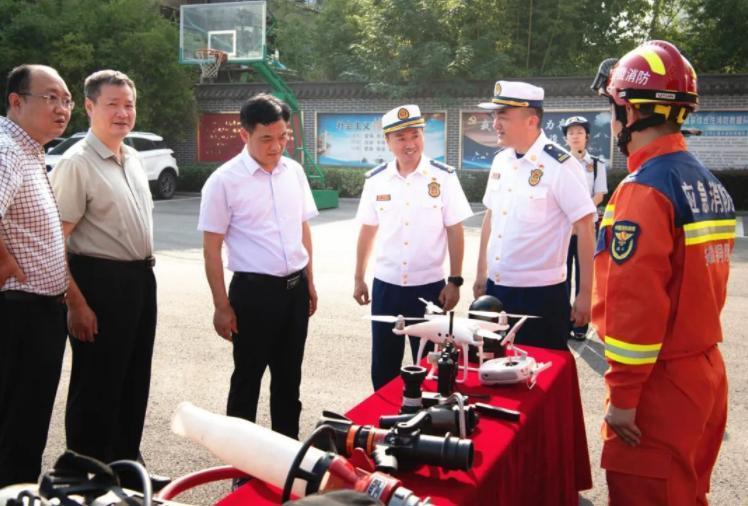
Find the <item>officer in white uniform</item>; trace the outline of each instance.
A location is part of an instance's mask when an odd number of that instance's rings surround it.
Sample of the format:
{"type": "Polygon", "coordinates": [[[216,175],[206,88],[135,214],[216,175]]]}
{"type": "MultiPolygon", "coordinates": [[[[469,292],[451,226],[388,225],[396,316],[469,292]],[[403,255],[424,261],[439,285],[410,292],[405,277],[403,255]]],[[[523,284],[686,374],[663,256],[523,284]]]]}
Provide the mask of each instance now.
{"type": "MultiPolygon", "coordinates": [[[[599,206],[608,190],[607,185],[606,165],[603,160],[590,154],[587,150],[590,133],[590,124],[584,116],[573,116],[563,120],[560,124],[563,134],[570,149],[571,154],[579,161],[584,170],[588,190],[595,206],[599,206]]],[[[574,272],[575,286],[575,296],[579,289],[579,258],[577,244],[577,237],[573,234],[570,241],[567,259],[567,289],[571,294],[571,273],[574,272]]],[[[572,328],[571,337],[580,341],[585,339],[589,326],[584,326],[572,328]]],[[[594,217],[596,226],[599,218],[599,208],[594,217]]]]}
{"type": "MultiPolygon", "coordinates": [[[[403,105],[383,115],[382,124],[388,148],[393,152],[396,160],[379,165],[367,173],[357,214],[361,227],[358,241],[354,298],[361,306],[370,303],[365,277],[366,268],[375,238],[378,234],[371,301],[372,314],[387,315],[423,316],[425,308],[419,297],[438,303],[446,310],[453,308],[459,300],[459,288],[463,282],[461,275],[464,246],[462,222],[473,214],[453,168],[423,155],[425,122],[417,105],[403,105]],[[445,285],[443,265],[448,248],[450,259],[450,274],[445,285]]],[[[399,374],[404,348],[404,340],[392,333],[392,324],[372,322],[372,359],[371,374],[374,388],[378,389],[399,374]]],[[[411,341],[411,350],[415,361],[418,342],[414,337],[411,341]]]]}
{"type": "Polygon", "coordinates": [[[497,81],[492,102],[478,104],[480,108],[492,110],[499,145],[505,148],[494,158],[483,201],[487,209],[484,217],[474,293],[476,297],[484,293],[500,298],[507,312],[533,314],[543,318],[528,320],[518,334],[515,342],[564,350],[569,332],[570,309],[568,293],[565,286],[567,253],[572,227],[578,235],[582,258],[580,292],[570,313],[576,325],[583,325],[589,320],[593,245],[593,217],[595,209],[587,191],[582,167],[572,156],[547,138],[541,128],[544,92],[542,88],[520,82],[497,81]]]}

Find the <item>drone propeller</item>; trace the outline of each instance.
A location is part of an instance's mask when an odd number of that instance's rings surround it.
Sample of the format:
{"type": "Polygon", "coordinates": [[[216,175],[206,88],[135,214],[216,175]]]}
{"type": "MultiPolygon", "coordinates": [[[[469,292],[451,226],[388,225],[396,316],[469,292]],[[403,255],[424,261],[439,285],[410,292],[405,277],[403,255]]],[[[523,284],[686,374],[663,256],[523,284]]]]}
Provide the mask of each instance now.
{"type": "Polygon", "coordinates": [[[449,335],[452,339],[454,337],[453,334],[454,315],[454,311],[449,311],[449,335]]]}
{"type": "MultiPolygon", "coordinates": [[[[475,310],[471,310],[467,312],[472,315],[490,318],[497,318],[503,314],[498,312],[486,311],[475,310]]],[[[519,314],[507,313],[503,313],[505,315],[508,317],[517,318],[521,318],[525,317],[530,318],[540,318],[539,316],[519,314]]]]}
{"type": "Polygon", "coordinates": [[[405,317],[401,316],[381,315],[365,315],[362,319],[367,319],[373,321],[387,323],[396,323],[399,321],[422,321],[425,319],[422,317],[405,317]]]}
{"type": "Polygon", "coordinates": [[[504,337],[500,335],[483,328],[478,328],[475,332],[475,334],[483,338],[499,340],[500,341],[504,339],[504,337]]]}
{"type": "Polygon", "coordinates": [[[420,301],[426,305],[426,308],[425,308],[427,312],[436,313],[444,313],[444,310],[440,307],[432,302],[420,297],[419,296],[419,301],[420,301]]]}
{"type": "Polygon", "coordinates": [[[502,341],[501,344],[504,346],[508,345],[512,345],[515,337],[520,328],[524,325],[525,321],[530,317],[526,315],[520,319],[520,321],[515,324],[507,335],[502,341]]]}

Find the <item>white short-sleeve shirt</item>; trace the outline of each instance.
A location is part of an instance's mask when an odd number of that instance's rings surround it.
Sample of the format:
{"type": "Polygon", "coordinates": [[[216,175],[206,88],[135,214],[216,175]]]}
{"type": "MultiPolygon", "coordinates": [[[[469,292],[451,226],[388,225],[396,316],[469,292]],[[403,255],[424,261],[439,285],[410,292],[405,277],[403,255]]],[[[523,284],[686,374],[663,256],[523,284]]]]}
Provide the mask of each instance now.
{"type": "Polygon", "coordinates": [[[547,138],[542,130],[537,140],[522,158],[517,158],[515,149],[507,148],[497,154],[493,162],[483,200],[484,205],[491,210],[491,229],[487,255],[488,278],[498,285],[522,287],[547,286],[563,282],[566,278],[566,257],[573,223],[596,211],[585,181],[584,171],[578,161],[547,138]]]}
{"type": "Polygon", "coordinates": [[[228,269],[234,272],[249,272],[279,276],[286,276],[306,268],[309,256],[302,243],[302,223],[318,214],[304,170],[296,161],[284,156],[272,172],[267,172],[243,149],[241,153],[218,168],[208,179],[203,187],[198,230],[222,234],[228,251],[228,269]]]}
{"type": "Polygon", "coordinates": [[[597,193],[608,194],[606,166],[604,161],[598,158],[597,159],[597,173],[595,176],[595,166],[593,157],[586,151],[580,162],[584,170],[587,186],[592,197],[597,193]]]}
{"type": "Polygon", "coordinates": [[[460,223],[473,214],[453,168],[423,156],[415,171],[404,177],[399,174],[395,160],[371,170],[367,175],[356,217],[360,224],[378,226],[375,257],[374,276],[382,281],[401,286],[416,286],[435,282],[444,279],[443,263],[446,257],[447,239],[445,228],[460,223]]]}

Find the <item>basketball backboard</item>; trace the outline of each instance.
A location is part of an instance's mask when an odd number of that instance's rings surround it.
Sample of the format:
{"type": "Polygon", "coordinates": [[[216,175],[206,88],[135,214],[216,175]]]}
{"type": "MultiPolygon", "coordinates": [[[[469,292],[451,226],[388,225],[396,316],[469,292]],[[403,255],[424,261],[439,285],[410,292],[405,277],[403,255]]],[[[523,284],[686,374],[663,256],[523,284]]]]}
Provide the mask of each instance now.
{"type": "Polygon", "coordinates": [[[179,62],[187,64],[198,64],[202,61],[196,55],[197,50],[208,49],[226,51],[228,63],[246,63],[263,60],[265,53],[266,19],[266,1],[244,1],[203,4],[180,5],[180,49],[179,62]]]}

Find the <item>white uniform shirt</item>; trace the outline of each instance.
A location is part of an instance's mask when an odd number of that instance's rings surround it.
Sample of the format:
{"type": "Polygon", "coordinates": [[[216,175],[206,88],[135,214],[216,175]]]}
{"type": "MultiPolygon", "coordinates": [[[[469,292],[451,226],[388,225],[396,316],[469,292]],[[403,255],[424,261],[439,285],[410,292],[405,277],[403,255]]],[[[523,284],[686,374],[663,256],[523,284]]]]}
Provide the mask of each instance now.
{"type": "Polygon", "coordinates": [[[596,211],[585,183],[583,169],[573,157],[551,142],[541,130],[539,137],[523,157],[518,160],[514,149],[504,149],[494,158],[483,200],[484,205],[492,212],[491,231],[487,254],[488,279],[503,286],[528,287],[555,285],[566,280],[566,260],[572,223],[596,211]],[[551,154],[546,149],[547,145],[553,146],[551,154]]]}
{"type": "MultiPolygon", "coordinates": [[[[591,197],[598,193],[607,194],[608,192],[607,183],[606,166],[604,161],[598,158],[597,165],[597,174],[595,175],[594,159],[587,150],[581,160],[578,160],[581,164],[584,170],[587,186],[591,197]]],[[[595,212],[594,219],[596,222],[599,216],[595,212]]]]}
{"type": "Polygon", "coordinates": [[[198,230],[223,234],[228,253],[228,269],[234,272],[248,272],[280,276],[286,276],[306,268],[309,256],[302,243],[302,223],[318,214],[304,170],[295,160],[283,157],[271,173],[265,172],[244,148],[241,153],[221,166],[209,177],[202,190],[202,197],[198,230]]]}
{"type": "Polygon", "coordinates": [[[361,224],[378,226],[374,273],[376,278],[388,283],[401,286],[417,286],[435,282],[444,279],[443,264],[446,256],[447,240],[445,228],[459,223],[473,214],[456,174],[433,165],[427,157],[423,155],[417,169],[406,177],[402,177],[397,170],[396,161],[389,162],[383,170],[373,169],[365,182],[356,218],[361,224]]]}

